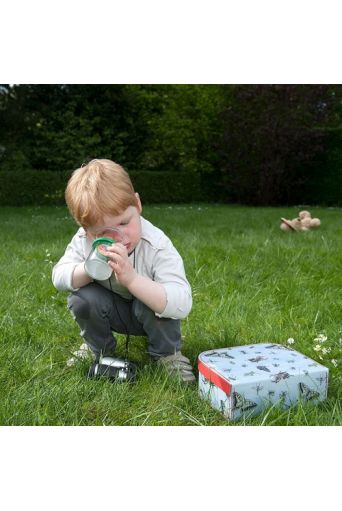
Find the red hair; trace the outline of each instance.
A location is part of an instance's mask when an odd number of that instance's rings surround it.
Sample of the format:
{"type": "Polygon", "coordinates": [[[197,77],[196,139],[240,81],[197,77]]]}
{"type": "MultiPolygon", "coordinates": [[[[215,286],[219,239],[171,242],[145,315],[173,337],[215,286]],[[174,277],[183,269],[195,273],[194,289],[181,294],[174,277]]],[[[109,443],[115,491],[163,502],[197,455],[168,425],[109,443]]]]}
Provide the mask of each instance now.
{"type": "Polygon", "coordinates": [[[121,166],[108,159],[93,159],[86,165],[74,171],[67,185],[65,193],[65,199],[70,212],[73,217],[78,224],[85,228],[95,225],[100,222],[105,215],[112,215],[116,216],[122,214],[130,205],[137,207],[137,200],[132,183],[128,174],[121,166]]]}

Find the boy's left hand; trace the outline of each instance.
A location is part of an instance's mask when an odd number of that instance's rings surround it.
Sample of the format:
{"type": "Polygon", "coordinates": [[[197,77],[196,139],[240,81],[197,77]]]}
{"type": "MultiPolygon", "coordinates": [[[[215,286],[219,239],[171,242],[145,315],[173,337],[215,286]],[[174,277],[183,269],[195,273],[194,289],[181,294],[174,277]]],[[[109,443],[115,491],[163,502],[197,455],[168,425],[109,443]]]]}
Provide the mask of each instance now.
{"type": "Polygon", "coordinates": [[[108,262],[109,266],[113,269],[117,281],[123,286],[128,288],[133,281],[137,274],[130,261],[129,261],[127,249],[122,243],[116,243],[109,247],[103,254],[110,258],[108,262]]]}

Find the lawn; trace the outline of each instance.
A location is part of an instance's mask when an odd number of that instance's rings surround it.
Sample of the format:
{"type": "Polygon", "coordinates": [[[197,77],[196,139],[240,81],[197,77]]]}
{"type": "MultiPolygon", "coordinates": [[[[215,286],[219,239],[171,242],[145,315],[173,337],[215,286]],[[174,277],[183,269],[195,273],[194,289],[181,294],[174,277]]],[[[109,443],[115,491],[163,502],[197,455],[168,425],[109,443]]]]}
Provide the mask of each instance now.
{"type": "MultiPolygon", "coordinates": [[[[252,419],[246,419],[231,425],[342,425],[341,395],[342,343],[342,209],[308,208],[323,221],[319,230],[306,233],[284,233],[279,229],[280,217],[294,218],[300,208],[248,208],[220,205],[200,205],[147,206],[142,214],[168,234],[183,257],[187,274],[193,290],[193,311],[183,323],[183,352],[195,365],[199,353],[209,349],[263,342],[287,344],[289,337],[294,339],[293,347],[329,367],[330,373],[328,400],[318,406],[298,406],[285,411],[274,409],[252,419]],[[319,335],[328,338],[322,344],[315,340],[319,335]]],[[[51,282],[51,270],[62,254],[76,227],[64,207],[29,207],[23,208],[0,208],[1,240],[0,350],[1,363],[0,380],[1,384],[0,425],[230,425],[225,419],[206,402],[199,399],[196,386],[184,387],[172,381],[148,360],[145,338],[131,338],[129,357],[139,365],[138,382],[134,385],[87,379],[87,363],[66,368],[66,360],[82,342],[78,328],[66,308],[66,294],[55,291],[51,282]]],[[[118,354],[124,355],[125,336],[119,336],[118,354]]]]}

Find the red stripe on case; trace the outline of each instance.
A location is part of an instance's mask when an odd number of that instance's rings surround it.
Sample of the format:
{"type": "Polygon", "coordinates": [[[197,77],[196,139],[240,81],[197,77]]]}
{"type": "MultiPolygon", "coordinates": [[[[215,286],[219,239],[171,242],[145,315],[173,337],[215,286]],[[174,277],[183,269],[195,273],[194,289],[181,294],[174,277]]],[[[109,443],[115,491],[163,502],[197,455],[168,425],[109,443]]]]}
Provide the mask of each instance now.
{"type": "Polygon", "coordinates": [[[227,380],[220,376],[215,372],[199,360],[198,363],[198,369],[201,374],[207,379],[218,387],[222,390],[228,395],[230,395],[232,387],[231,383],[227,380]]]}

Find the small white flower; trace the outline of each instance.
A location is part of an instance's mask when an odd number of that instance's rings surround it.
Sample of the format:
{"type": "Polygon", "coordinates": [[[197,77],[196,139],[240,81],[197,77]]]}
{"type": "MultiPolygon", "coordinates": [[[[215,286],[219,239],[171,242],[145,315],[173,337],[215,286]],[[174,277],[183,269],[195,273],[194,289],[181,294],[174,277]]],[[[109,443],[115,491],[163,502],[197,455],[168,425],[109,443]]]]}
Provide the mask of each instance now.
{"type": "Polygon", "coordinates": [[[324,335],[324,334],[320,334],[313,340],[320,343],[327,341],[325,340],[327,340],[327,336],[324,335]]]}
{"type": "Polygon", "coordinates": [[[315,352],[316,350],[317,352],[321,350],[322,349],[320,344],[318,344],[313,348],[315,352]]]}
{"type": "Polygon", "coordinates": [[[337,367],[338,364],[336,360],[334,359],[332,359],[331,362],[334,366],[335,367],[337,367]]]}
{"type": "Polygon", "coordinates": [[[292,338],[288,338],[287,341],[288,344],[294,344],[295,342],[296,341],[292,338]]]}
{"type": "Polygon", "coordinates": [[[322,353],[325,354],[330,353],[331,349],[331,348],[328,347],[328,348],[323,347],[322,349],[322,353]]]}

